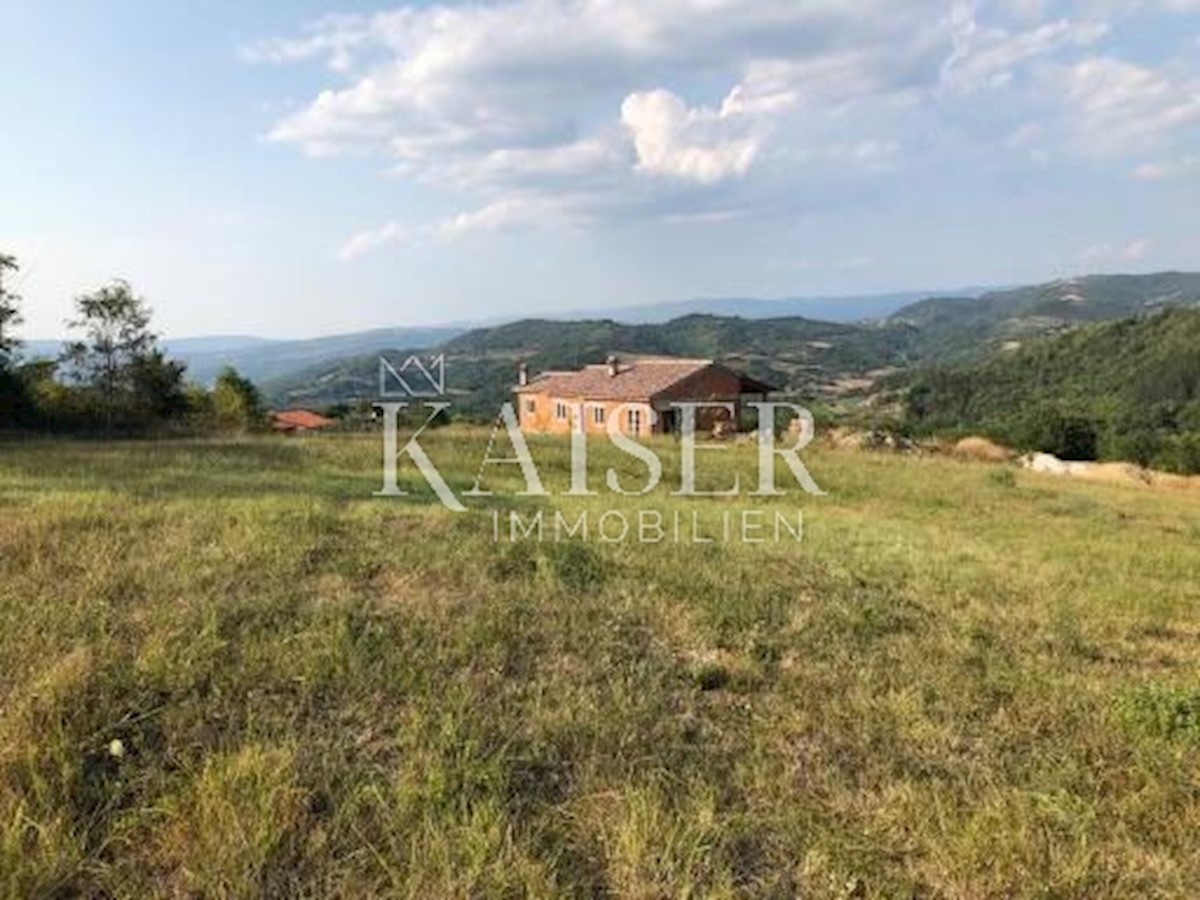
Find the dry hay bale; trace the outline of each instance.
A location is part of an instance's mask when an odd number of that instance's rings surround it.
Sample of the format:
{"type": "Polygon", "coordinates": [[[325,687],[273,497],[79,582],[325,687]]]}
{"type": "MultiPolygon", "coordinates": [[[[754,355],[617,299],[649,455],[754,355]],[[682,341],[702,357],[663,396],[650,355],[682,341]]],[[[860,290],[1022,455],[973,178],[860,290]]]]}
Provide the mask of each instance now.
{"type": "Polygon", "coordinates": [[[1188,476],[1172,473],[1156,471],[1146,471],[1152,486],[1166,490],[1177,491],[1187,491],[1200,490],[1200,476],[1188,476]]]}
{"type": "Polygon", "coordinates": [[[1147,487],[1153,482],[1147,471],[1132,463],[1117,463],[1084,463],[1074,474],[1085,480],[1098,483],[1128,486],[1147,487]]]}
{"type": "Polygon", "coordinates": [[[1020,463],[1022,467],[1034,472],[1056,475],[1069,475],[1073,473],[1072,464],[1062,461],[1052,454],[1037,452],[1021,456],[1020,463]]]}
{"type": "Polygon", "coordinates": [[[961,439],[954,445],[953,454],[961,458],[984,462],[1000,463],[1010,461],[1014,455],[1011,450],[1001,445],[982,437],[972,436],[961,439]]]}
{"type": "Polygon", "coordinates": [[[1200,476],[1185,476],[1151,470],[1126,462],[1113,462],[1109,463],[1065,461],[1047,453],[1031,453],[1021,457],[1019,461],[1022,467],[1031,471],[1054,475],[1065,476],[1088,482],[1121,486],[1148,487],[1177,491],[1200,490],[1200,476]]]}

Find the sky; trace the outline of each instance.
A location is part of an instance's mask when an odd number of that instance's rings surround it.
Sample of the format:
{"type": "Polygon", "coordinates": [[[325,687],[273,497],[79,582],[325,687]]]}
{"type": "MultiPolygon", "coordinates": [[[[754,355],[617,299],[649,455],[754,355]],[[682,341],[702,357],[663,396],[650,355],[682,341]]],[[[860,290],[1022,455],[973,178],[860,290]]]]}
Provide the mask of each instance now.
{"type": "Polygon", "coordinates": [[[158,0],[0,0],[0,81],[7,95],[0,139],[0,251],[18,255],[27,337],[60,336],[75,297],[116,277],[126,278],[154,307],[156,327],[170,337],[221,334],[300,337],[386,326],[470,321],[704,297],[795,297],[1038,282],[1085,273],[1200,268],[1200,0],[505,0],[377,4],[323,0],[169,3],[158,0]]]}

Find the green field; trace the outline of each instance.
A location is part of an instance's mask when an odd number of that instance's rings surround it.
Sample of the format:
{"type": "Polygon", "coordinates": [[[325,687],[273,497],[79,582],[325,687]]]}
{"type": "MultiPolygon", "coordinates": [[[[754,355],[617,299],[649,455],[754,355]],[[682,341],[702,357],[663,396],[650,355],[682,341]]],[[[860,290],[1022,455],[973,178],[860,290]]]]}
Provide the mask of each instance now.
{"type": "MultiPolygon", "coordinates": [[[[512,472],[466,514],[447,513],[426,494],[376,500],[381,457],[377,437],[125,444],[17,443],[0,445],[0,896],[145,897],[149,896],[1092,897],[1193,896],[1200,881],[1200,497],[1060,481],[991,466],[820,450],[806,457],[828,497],[791,495],[760,508],[804,515],[803,543],[495,542],[490,510],[600,512],[615,498],[520,498],[512,472]]],[[[471,485],[489,434],[445,429],[424,442],[458,489],[471,485]]],[[[752,499],[672,499],[673,462],[661,490],[616,505],[703,514],[753,507],[752,499]]],[[[755,470],[750,447],[701,457],[714,485],[755,470]]],[[[566,488],[566,446],[550,441],[532,445],[548,487],[566,488]]],[[[594,448],[597,467],[617,455],[594,448]]]]}

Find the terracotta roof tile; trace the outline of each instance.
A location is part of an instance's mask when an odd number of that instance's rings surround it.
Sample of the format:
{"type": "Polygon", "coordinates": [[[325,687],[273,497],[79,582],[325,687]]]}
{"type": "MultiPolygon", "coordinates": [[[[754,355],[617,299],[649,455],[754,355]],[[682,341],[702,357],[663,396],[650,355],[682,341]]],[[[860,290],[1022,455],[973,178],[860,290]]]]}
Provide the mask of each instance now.
{"type": "Polygon", "coordinates": [[[578,371],[568,372],[553,371],[541,373],[531,378],[527,384],[516,388],[517,393],[536,393],[547,392],[557,397],[602,400],[648,400],[686,378],[713,365],[712,360],[653,357],[632,359],[618,363],[617,375],[610,375],[608,364],[590,365],[578,371]]]}
{"type": "Polygon", "coordinates": [[[278,429],[317,429],[327,427],[335,424],[334,420],[322,416],[308,410],[298,409],[273,412],[271,415],[273,426],[278,429]]]}

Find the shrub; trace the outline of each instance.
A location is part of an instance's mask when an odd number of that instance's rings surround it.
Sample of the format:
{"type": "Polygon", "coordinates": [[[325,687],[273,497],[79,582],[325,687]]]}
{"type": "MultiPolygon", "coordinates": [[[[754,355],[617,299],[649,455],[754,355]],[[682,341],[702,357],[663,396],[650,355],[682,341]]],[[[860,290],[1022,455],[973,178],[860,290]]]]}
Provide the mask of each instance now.
{"type": "Polygon", "coordinates": [[[1029,413],[1019,427],[1020,445],[1031,449],[1049,453],[1066,460],[1095,460],[1098,455],[1098,434],[1096,426],[1089,420],[1079,417],[1066,415],[1051,407],[1040,407],[1029,413]]]}
{"type": "Polygon", "coordinates": [[[586,593],[602,587],[607,578],[608,570],[604,559],[591,547],[585,544],[573,542],[548,545],[544,548],[549,567],[556,581],[566,589],[578,593],[586,593]]]}
{"type": "Polygon", "coordinates": [[[1187,475],[1200,474],[1200,434],[1190,433],[1170,436],[1163,443],[1156,459],[1156,466],[1177,473],[1187,475]]]}
{"type": "Polygon", "coordinates": [[[1163,445],[1163,436],[1154,430],[1145,429],[1123,432],[1114,430],[1105,437],[1102,448],[1102,454],[1105,458],[1132,462],[1145,467],[1151,466],[1160,455],[1163,445]]]}

